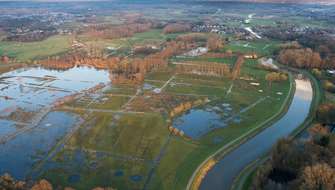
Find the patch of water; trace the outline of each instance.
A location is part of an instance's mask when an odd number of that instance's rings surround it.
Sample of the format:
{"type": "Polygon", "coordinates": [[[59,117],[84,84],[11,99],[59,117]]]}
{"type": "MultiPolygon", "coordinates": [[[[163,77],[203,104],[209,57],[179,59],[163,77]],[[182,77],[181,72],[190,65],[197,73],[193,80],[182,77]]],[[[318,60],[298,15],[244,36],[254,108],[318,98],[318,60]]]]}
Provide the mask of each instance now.
{"type": "Polygon", "coordinates": [[[226,127],[226,125],[222,120],[221,116],[217,113],[213,111],[208,111],[208,109],[203,110],[197,109],[193,109],[188,112],[180,117],[174,120],[173,125],[174,127],[179,129],[179,130],[184,132],[185,135],[194,139],[198,139],[199,138],[203,135],[214,129],[226,127]]]}
{"type": "Polygon", "coordinates": [[[134,176],[130,176],[130,180],[136,182],[140,182],[142,180],[142,176],[138,175],[132,175],[134,176]]]}
{"type": "Polygon", "coordinates": [[[5,136],[13,133],[17,130],[14,122],[9,121],[5,120],[0,120],[0,139],[5,136]]]}
{"type": "Polygon", "coordinates": [[[114,172],[114,176],[120,177],[124,175],[124,172],[122,170],[118,170],[114,172]]]}
{"type": "Polygon", "coordinates": [[[102,70],[97,70],[93,68],[85,67],[77,67],[64,71],[50,70],[42,68],[25,68],[16,70],[0,75],[0,112],[10,112],[10,110],[15,111],[16,108],[20,108],[29,111],[35,111],[41,108],[41,107],[50,105],[58,99],[95,86],[101,83],[105,83],[109,82],[109,72],[102,70]]]}
{"type": "Polygon", "coordinates": [[[76,183],[80,181],[81,176],[78,174],[72,174],[74,175],[70,175],[68,178],[68,182],[71,183],[76,183]]]}
{"type": "Polygon", "coordinates": [[[77,121],[78,118],[74,115],[62,112],[51,112],[43,119],[39,125],[30,131],[19,135],[15,138],[5,143],[0,145],[0,174],[7,172],[17,179],[24,179],[28,173],[32,170],[34,164],[38,163],[42,159],[46,156],[48,152],[62,137],[68,133],[77,121]],[[50,124],[52,125],[45,125],[50,124]]]}

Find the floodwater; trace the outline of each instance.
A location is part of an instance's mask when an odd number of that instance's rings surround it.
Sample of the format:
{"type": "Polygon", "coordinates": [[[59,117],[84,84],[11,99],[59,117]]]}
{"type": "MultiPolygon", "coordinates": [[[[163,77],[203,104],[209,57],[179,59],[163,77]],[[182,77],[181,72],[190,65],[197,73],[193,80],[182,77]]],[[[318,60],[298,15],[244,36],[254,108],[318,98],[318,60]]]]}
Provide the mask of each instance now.
{"type": "Polygon", "coordinates": [[[296,91],[292,102],[286,114],[274,124],[246,142],[228,154],[215,165],[213,169],[209,171],[207,175],[201,183],[200,190],[215,189],[229,190],[235,177],[250,163],[268,152],[279,139],[289,136],[296,128],[300,126],[308,116],[313,96],[313,90],[310,81],[304,80],[296,80],[296,91]]]}
{"type": "Polygon", "coordinates": [[[186,136],[194,139],[198,139],[209,132],[215,129],[227,127],[231,123],[239,123],[242,121],[239,115],[243,112],[241,110],[237,112],[232,108],[231,104],[227,103],[221,103],[223,104],[218,104],[214,106],[212,105],[208,105],[198,108],[194,108],[190,110],[178,117],[173,120],[173,127],[179,129],[179,131],[183,131],[186,136]]]}
{"type": "Polygon", "coordinates": [[[35,68],[25,68],[16,70],[0,75],[0,117],[3,116],[8,115],[13,112],[18,108],[28,111],[35,111],[45,106],[51,105],[55,100],[95,86],[101,83],[105,83],[109,82],[109,72],[102,70],[97,70],[93,68],[85,67],[77,67],[63,71],[51,70],[37,67],[35,68]]]}
{"type": "Polygon", "coordinates": [[[74,127],[80,118],[77,116],[69,113],[52,111],[48,113],[53,103],[59,99],[91,88],[103,83],[105,84],[110,82],[108,71],[102,70],[98,70],[88,67],[77,67],[66,70],[50,70],[37,67],[32,68],[25,68],[16,70],[0,75],[0,141],[0,175],[7,172],[17,179],[23,179],[30,177],[32,169],[47,157],[52,148],[74,127]],[[35,116],[42,115],[36,122],[35,116]],[[8,135],[14,137],[7,140],[8,135]]]}
{"type": "Polygon", "coordinates": [[[215,112],[213,111],[204,110],[200,109],[193,109],[189,112],[174,120],[173,125],[175,127],[184,132],[186,136],[187,136],[193,139],[197,139],[199,138],[210,131],[217,128],[221,128],[226,126],[224,122],[222,122],[221,116],[215,112]]]}
{"type": "MultiPolygon", "coordinates": [[[[38,126],[27,132],[19,135],[15,138],[3,144],[0,144],[0,174],[9,173],[14,177],[18,179],[24,179],[31,171],[34,165],[43,160],[47,155],[49,151],[62,137],[68,133],[78,120],[76,116],[68,113],[60,112],[50,112],[39,124],[38,126]]],[[[0,131],[2,131],[3,126],[1,126],[0,131]]]]}

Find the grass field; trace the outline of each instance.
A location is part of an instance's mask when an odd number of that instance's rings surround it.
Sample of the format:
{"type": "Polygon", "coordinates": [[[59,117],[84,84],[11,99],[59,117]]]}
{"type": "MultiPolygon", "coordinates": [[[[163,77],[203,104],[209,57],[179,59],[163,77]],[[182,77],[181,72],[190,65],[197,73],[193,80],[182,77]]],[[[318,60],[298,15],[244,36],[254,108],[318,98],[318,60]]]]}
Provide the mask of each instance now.
{"type": "Polygon", "coordinates": [[[233,52],[250,53],[256,53],[260,56],[271,55],[273,55],[274,51],[279,48],[280,41],[266,40],[260,39],[262,40],[246,41],[233,41],[226,45],[224,49],[228,50],[232,50],[233,52]]]}
{"type": "MultiPolygon", "coordinates": [[[[241,80],[232,81],[228,78],[224,78],[183,74],[177,74],[167,71],[150,73],[145,80],[159,86],[174,77],[162,92],[171,95],[172,99],[180,100],[179,96],[207,96],[211,101],[207,106],[212,107],[225,103],[230,103],[234,113],[239,115],[241,122],[229,122],[229,127],[217,129],[208,133],[197,140],[170,135],[167,116],[158,112],[130,113],[109,113],[95,112],[90,114],[81,127],[70,139],[67,143],[64,150],[58,153],[53,159],[57,167],[47,170],[43,176],[54,183],[81,188],[92,187],[96,185],[112,186],[121,189],[140,189],[145,186],[149,189],[184,189],[195,168],[209,155],[247,131],[252,129],[273,115],[281,106],[288,92],[289,82],[274,83],[271,88],[265,80],[266,71],[257,69],[255,61],[248,61],[242,69],[243,75],[254,78],[252,82],[259,82],[259,86],[250,85],[251,81],[241,80]],[[253,107],[251,105],[264,97],[268,97],[253,107]],[[231,85],[233,86],[231,93],[226,94],[231,85]],[[217,138],[222,139],[219,143],[213,141],[217,138]],[[269,104],[274,109],[268,110],[269,104]],[[284,95],[277,95],[279,91],[284,95]],[[247,91],[249,96],[244,96],[247,91]],[[249,107],[246,111],[239,112],[249,107]]],[[[94,102],[89,105],[78,103],[73,106],[115,111],[122,110],[122,106],[137,92],[132,86],[114,86],[104,92],[98,102],[94,102]]],[[[150,96],[150,89],[140,96],[133,101],[144,96],[150,96]]],[[[163,110],[167,108],[162,106],[163,110]]]]}
{"type": "MultiPolygon", "coordinates": [[[[65,144],[65,148],[52,158],[53,166],[43,172],[42,176],[54,183],[81,189],[85,189],[97,186],[109,186],[119,189],[158,189],[166,190],[175,189],[185,189],[189,179],[199,164],[215,151],[236,139],[246,132],[255,128],[268,119],[280,109],[289,91],[289,81],[273,83],[271,87],[264,78],[268,72],[257,67],[257,60],[247,59],[241,70],[241,77],[233,81],[228,77],[219,77],[177,73],[172,63],[167,70],[151,72],[146,75],[142,86],[122,85],[113,85],[97,95],[91,94],[66,104],[68,107],[79,108],[85,118],[84,122],[65,144]],[[210,130],[198,138],[190,138],[187,134],[183,136],[172,135],[168,127],[172,125],[175,127],[174,120],[185,115],[190,114],[192,110],[217,110],[222,104],[230,104],[231,110],[216,111],[220,121],[227,126],[210,130]],[[176,119],[169,114],[178,105],[205,98],[209,100],[206,104],[202,104],[187,111],[178,114],[176,119]],[[161,88],[160,94],[152,91],[156,88],[161,88]],[[269,106],[274,109],[269,110],[269,106]]],[[[156,43],[168,36],[163,35],[160,30],[152,30],[148,32],[137,34],[129,39],[105,40],[95,41],[89,38],[80,38],[87,43],[97,43],[103,46],[130,46],[149,42],[156,43]]],[[[248,42],[240,41],[232,42],[226,45],[223,51],[228,49],[247,53],[256,52],[263,56],[271,56],[278,46],[279,42],[262,40],[248,42]]],[[[169,62],[183,61],[215,62],[232,65],[236,62],[236,57],[220,59],[195,57],[181,58],[174,57],[169,62]]]]}
{"type": "Polygon", "coordinates": [[[49,56],[62,53],[68,51],[71,46],[71,44],[69,36],[65,36],[57,35],[58,36],[53,36],[45,40],[37,42],[3,42],[5,41],[0,42],[0,55],[7,55],[13,57],[14,57],[19,61],[25,62],[41,58],[45,58],[49,56]]]}

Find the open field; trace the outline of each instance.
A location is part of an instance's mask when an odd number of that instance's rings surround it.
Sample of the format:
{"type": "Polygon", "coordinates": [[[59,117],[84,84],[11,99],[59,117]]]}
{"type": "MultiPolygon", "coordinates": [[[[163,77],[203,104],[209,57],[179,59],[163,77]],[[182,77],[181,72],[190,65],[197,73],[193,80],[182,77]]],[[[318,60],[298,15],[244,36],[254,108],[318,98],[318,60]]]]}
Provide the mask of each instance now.
{"type": "Polygon", "coordinates": [[[71,46],[70,37],[68,36],[64,36],[60,35],[58,36],[54,36],[42,41],[38,42],[3,42],[5,41],[0,42],[0,54],[3,55],[8,55],[8,56],[16,58],[18,61],[23,62],[31,61],[31,60],[43,58],[54,55],[66,52],[71,46]]]}
{"type": "Polygon", "coordinates": [[[234,51],[232,52],[251,53],[256,53],[260,56],[271,55],[273,55],[274,51],[280,48],[279,47],[280,41],[266,40],[260,39],[262,40],[248,41],[235,41],[231,42],[225,46],[225,49],[229,50],[227,49],[234,51]]]}

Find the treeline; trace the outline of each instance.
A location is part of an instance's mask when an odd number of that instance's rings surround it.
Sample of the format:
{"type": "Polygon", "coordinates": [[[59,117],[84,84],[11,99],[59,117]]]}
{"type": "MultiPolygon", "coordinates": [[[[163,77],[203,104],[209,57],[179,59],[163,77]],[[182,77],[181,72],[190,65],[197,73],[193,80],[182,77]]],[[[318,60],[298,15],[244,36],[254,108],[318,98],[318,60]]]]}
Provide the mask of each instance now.
{"type": "Polygon", "coordinates": [[[316,117],[317,121],[323,124],[324,125],[334,125],[335,121],[335,104],[331,103],[326,103],[321,105],[320,105],[317,110],[316,117]]]}
{"type": "Polygon", "coordinates": [[[322,125],[317,125],[310,129],[311,137],[309,141],[295,141],[291,139],[283,139],[279,141],[272,151],[270,160],[257,171],[250,189],[255,190],[331,190],[335,190],[335,135],[330,133],[329,130],[322,125]]]}
{"type": "Polygon", "coordinates": [[[312,49],[308,48],[287,48],[289,49],[285,49],[281,50],[278,56],[278,61],[283,64],[292,66],[300,68],[323,68],[327,67],[328,64],[324,62],[321,58],[319,53],[313,51],[312,49]]]}
{"type": "Polygon", "coordinates": [[[108,69],[110,72],[110,77],[113,83],[117,83],[138,84],[142,83],[144,79],[144,75],[148,72],[159,69],[166,68],[168,63],[168,59],[173,56],[177,55],[198,47],[198,44],[194,42],[182,41],[170,41],[165,43],[161,51],[154,53],[148,55],[143,58],[119,57],[104,57],[103,54],[93,53],[92,57],[90,52],[97,52],[92,50],[87,51],[79,50],[72,52],[62,56],[55,56],[38,62],[45,67],[56,69],[63,69],[61,70],[72,68],[76,66],[91,66],[100,69],[108,69]]]}
{"type": "Polygon", "coordinates": [[[186,23],[171,23],[173,24],[168,24],[163,28],[163,32],[164,34],[177,33],[186,32],[191,31],[191,25],[190,25],[186,23]]]}
{"type": "Polygon", "coordinates": [[[115,26],[111,25],[105,26],[106,25],[98,26],[90,26],[85,33],[86,33],[91,36],[108,39],[115,39],[127,37],[131,37],[136,33],[140,33],[145,32],[151,29],[152,25],[153,24],[149,22],[147,23],[132,23],[115,26]]]}
{"type": "Polygon", "coordinates": [[[196,43],[200,46],[206,46],[209,50],[214,52],[220,50],[224,47],[225,41],[224,43],[224,39],[222,39],[220,35],[212,33],[211,34],[195,33],[189,33],[191,34],[186,34],[180,35],[177,37],[175,41],[180,42],[193,44],[196,43]]]}
{"type": "Polygon", "coordinates": [[[288,75],[286,73],[278,72],[272,72],[268,73],[265,77],[265,78],[269,83],[270,87],[271,87],[273,82],[277,82],[286,81],[288,80],[288,75]]]}
{"type": "Polygon", "coordinates": [[[58,34],[59,33],[55,30],[52,30],[48,31],[37,31],[21,34],[15,34],[7,36],[4,40],[7,41],[27,42],[41,41],[46,39],[54,35],[58,34]]]}
{"type": "Polygon", "coordinates": [[[264,34],[268,37],[285,41],[297,41],[302,46],[308,48],[296,47],[286,48],[280,52],[280,61],[284,61],[281,63],[285,63],[286,60],[290,61],[293,66],[304,68],[316,67],[321,68],[335,68],[335,38],[331,35],[333,31],[329,31],[318,29],[311,29],[304,32],[298,32],[291,28],[282,28],[278,28],[270,29],[264,34]],[[308,59],[312,57],[312,60],[308,59]]]}

